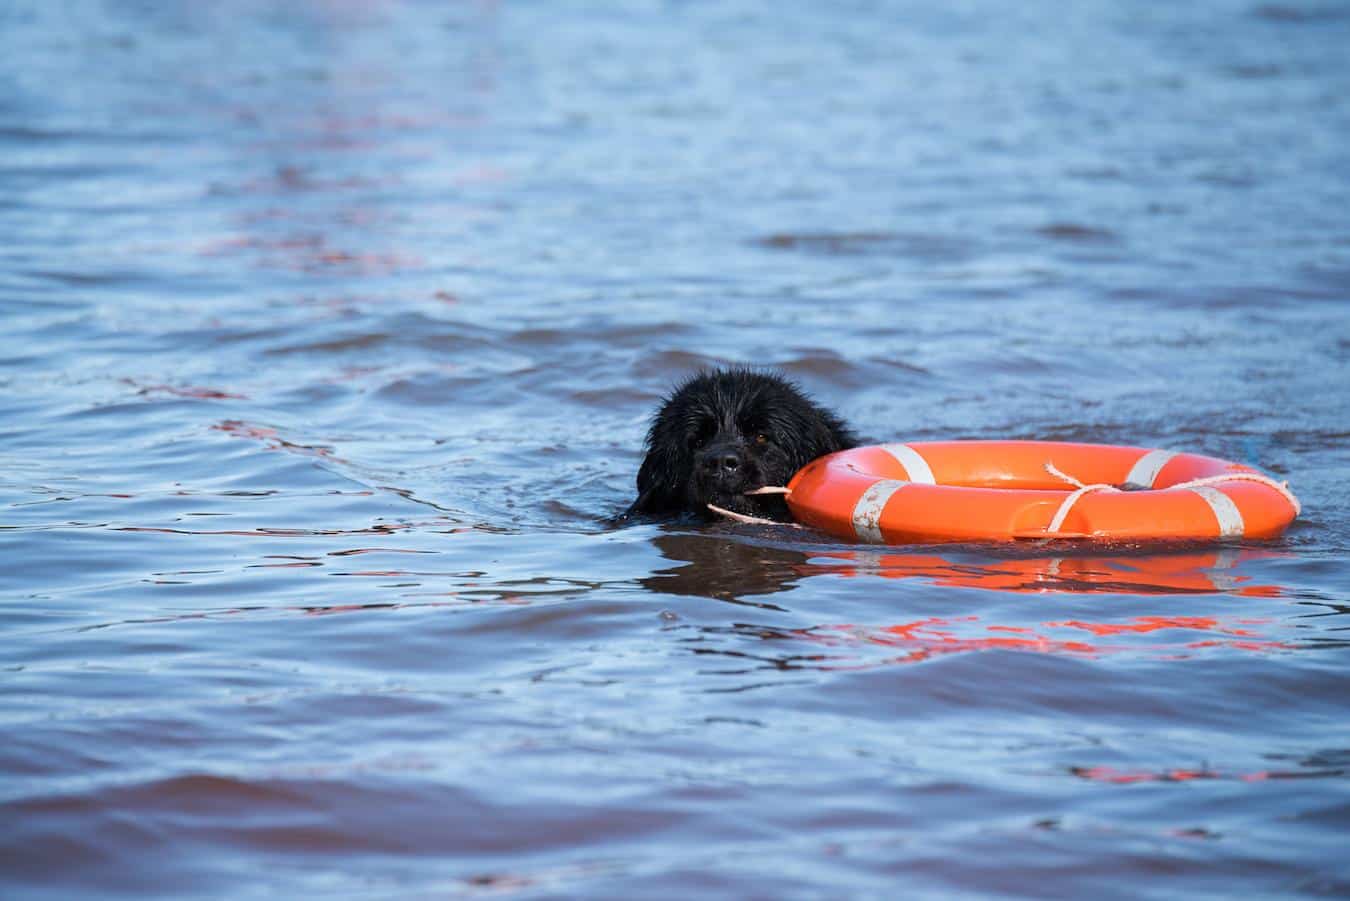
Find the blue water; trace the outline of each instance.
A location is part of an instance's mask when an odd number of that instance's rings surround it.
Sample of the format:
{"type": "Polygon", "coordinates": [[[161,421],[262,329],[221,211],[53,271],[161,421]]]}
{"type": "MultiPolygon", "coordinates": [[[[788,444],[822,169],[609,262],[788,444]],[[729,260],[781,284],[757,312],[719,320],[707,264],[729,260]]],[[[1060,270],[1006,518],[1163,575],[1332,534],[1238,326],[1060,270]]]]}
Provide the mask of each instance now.
{"type": "Polygon", "coordinates": [[[1333,2],[919,4],[244,2],[226,4],[10,0],[0,8],[0,720],[0,891],[7,897],[1194,897],[1350,895],[1350,643],[1350,9],[1333,2]],[[1017,547],[859,548],[778,526],[609,525],[630,499],[647,417],[671,384],[703,365],[756,364],[786,372],[870,439],[1043,438],[1166,447],[1247,462],[1290,482],[1305,510],[1284,539],[1203,549],[1017,547]]]}

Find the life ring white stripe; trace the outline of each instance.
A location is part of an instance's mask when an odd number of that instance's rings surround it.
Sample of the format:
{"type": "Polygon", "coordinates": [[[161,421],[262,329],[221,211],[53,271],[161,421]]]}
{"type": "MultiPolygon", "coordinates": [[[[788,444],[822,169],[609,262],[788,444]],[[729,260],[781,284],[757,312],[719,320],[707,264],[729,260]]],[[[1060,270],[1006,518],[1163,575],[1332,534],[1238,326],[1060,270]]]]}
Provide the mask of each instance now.
{"type": "Polygon", "coordinates": [[[1126,478],[1125,482],[1127,486],[1148,489],[1152,488],[1162,468],[1171,460],[1177,456],[1178,452],[1168,450],[1159,449],[1149,451],[1136,461],[1126,478]]]}
{"type": "Polygon", "coordinates": [[[916,483],[929,484],[936,484],[934,476],[928,463],[916,450],[905,444],[882,444],[881,448],[901,463],[909,477],[909,481],[916,483]]]}
{"type": "Polygon", "coordinates": [[[1213,486],[1198,486],[1187,489],[1203,498],[1209,505],[1215,516],[1219,526],[1220,537],[1242,537],[1245,532],[1245,523],[1241,513],[1235,502],[1226,494],[1213,486]]]}
{"type": "Polygon", "coordinates": [[[880,518],[889,499],[899,490],[910,483],[902,480],[878,480],[866,490],[855,506],[852,515],[852,521],[857,539],[869,543],[880,544],[885,542],[880,526],[880,518]]]}

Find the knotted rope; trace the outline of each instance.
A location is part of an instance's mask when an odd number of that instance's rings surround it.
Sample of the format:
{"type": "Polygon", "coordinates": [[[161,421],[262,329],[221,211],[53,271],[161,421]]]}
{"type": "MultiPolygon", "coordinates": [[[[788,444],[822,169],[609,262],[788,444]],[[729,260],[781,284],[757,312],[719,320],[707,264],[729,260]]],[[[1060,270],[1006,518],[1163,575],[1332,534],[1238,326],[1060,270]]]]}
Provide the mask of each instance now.
{"type": "MultiPolygon", "coordinates": [[[[1060,470],[1051,462],[1047,462],[1044,467],[1048,473],[1076,487],[1060,505],[1046,530],[1049,535],[1058,533],[1069,512],[1080,499],[1090,493],[1099,491],[1118,492],[1122,490],[1119,486],[1104,483],[1086,484],[1060,470]]],[[[1170,486],[1163,490],[1188,489],[1213,485],[1233,481],[1252,481],[1271,487],[1287,499],[1297,514],[1301,512],[1301,503],[1289,488],[1287,482],[1280,482],[1261,474],[1240,472],[1200,478],[1170,486]]]]}
{"type": "Polygon", "coordinates": [[[1099,491],[1118,492],[1122,490],[1118,487],[1107,483],[1086,484],[1060,470],[1051,462],[1047,462],[1044,467],[1048,473],[1063,481],[1075,486],[1076,490],[1070,493],[1060,505],[1047,528],[1047,533],[1052,534],[1058,533],[1071,509],[1085,495],[1099,491]]]}

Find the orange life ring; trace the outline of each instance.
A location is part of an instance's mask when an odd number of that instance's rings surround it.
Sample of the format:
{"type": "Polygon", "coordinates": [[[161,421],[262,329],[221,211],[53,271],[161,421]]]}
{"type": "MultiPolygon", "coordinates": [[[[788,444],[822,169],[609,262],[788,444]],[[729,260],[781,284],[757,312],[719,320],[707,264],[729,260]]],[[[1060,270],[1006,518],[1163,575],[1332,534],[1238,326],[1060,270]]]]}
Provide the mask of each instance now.
{"type": "Polygon", "coordinates": [[[1115,540],[1208,540],[1243,537],[1261,539],[1279,536],[1299,512],[1298,501],[1287,487],[1249,467],[1211,457],[1163,450],[1065,442],[1015,441],[953,441],[865,446],[828,455],[808,464],[789,481],[787,502],[796,520],[850,540],[891,544],[960,541],[998,541],[1028,538],[1081,538],[1115,540]]]}

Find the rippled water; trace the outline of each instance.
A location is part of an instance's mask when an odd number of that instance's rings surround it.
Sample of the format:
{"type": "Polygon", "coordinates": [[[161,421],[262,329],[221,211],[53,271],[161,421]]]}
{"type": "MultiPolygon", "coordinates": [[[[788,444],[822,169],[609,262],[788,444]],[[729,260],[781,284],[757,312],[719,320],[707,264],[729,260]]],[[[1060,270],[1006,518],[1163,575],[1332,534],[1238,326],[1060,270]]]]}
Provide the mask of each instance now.
{"type": "Polygon", "coordinates": [[[1347,895],[1350,812],[1350,479],[1350,12],[1336,2],[918,4],[247,2],[217,4],[18,0],[0,7],[0,724],[0,887],[6,896],[353,896],[818,897],[1347,895]],[[761,364],[789,373],[871,439],[1047,438],[1163,446],[1251,462],[1293,483],[1305,512],[1283,541],[1212,549],[858,548],[778,527],[607,524],[630,498],[646,416],[674,379],[719,362],[761,364]]]}

